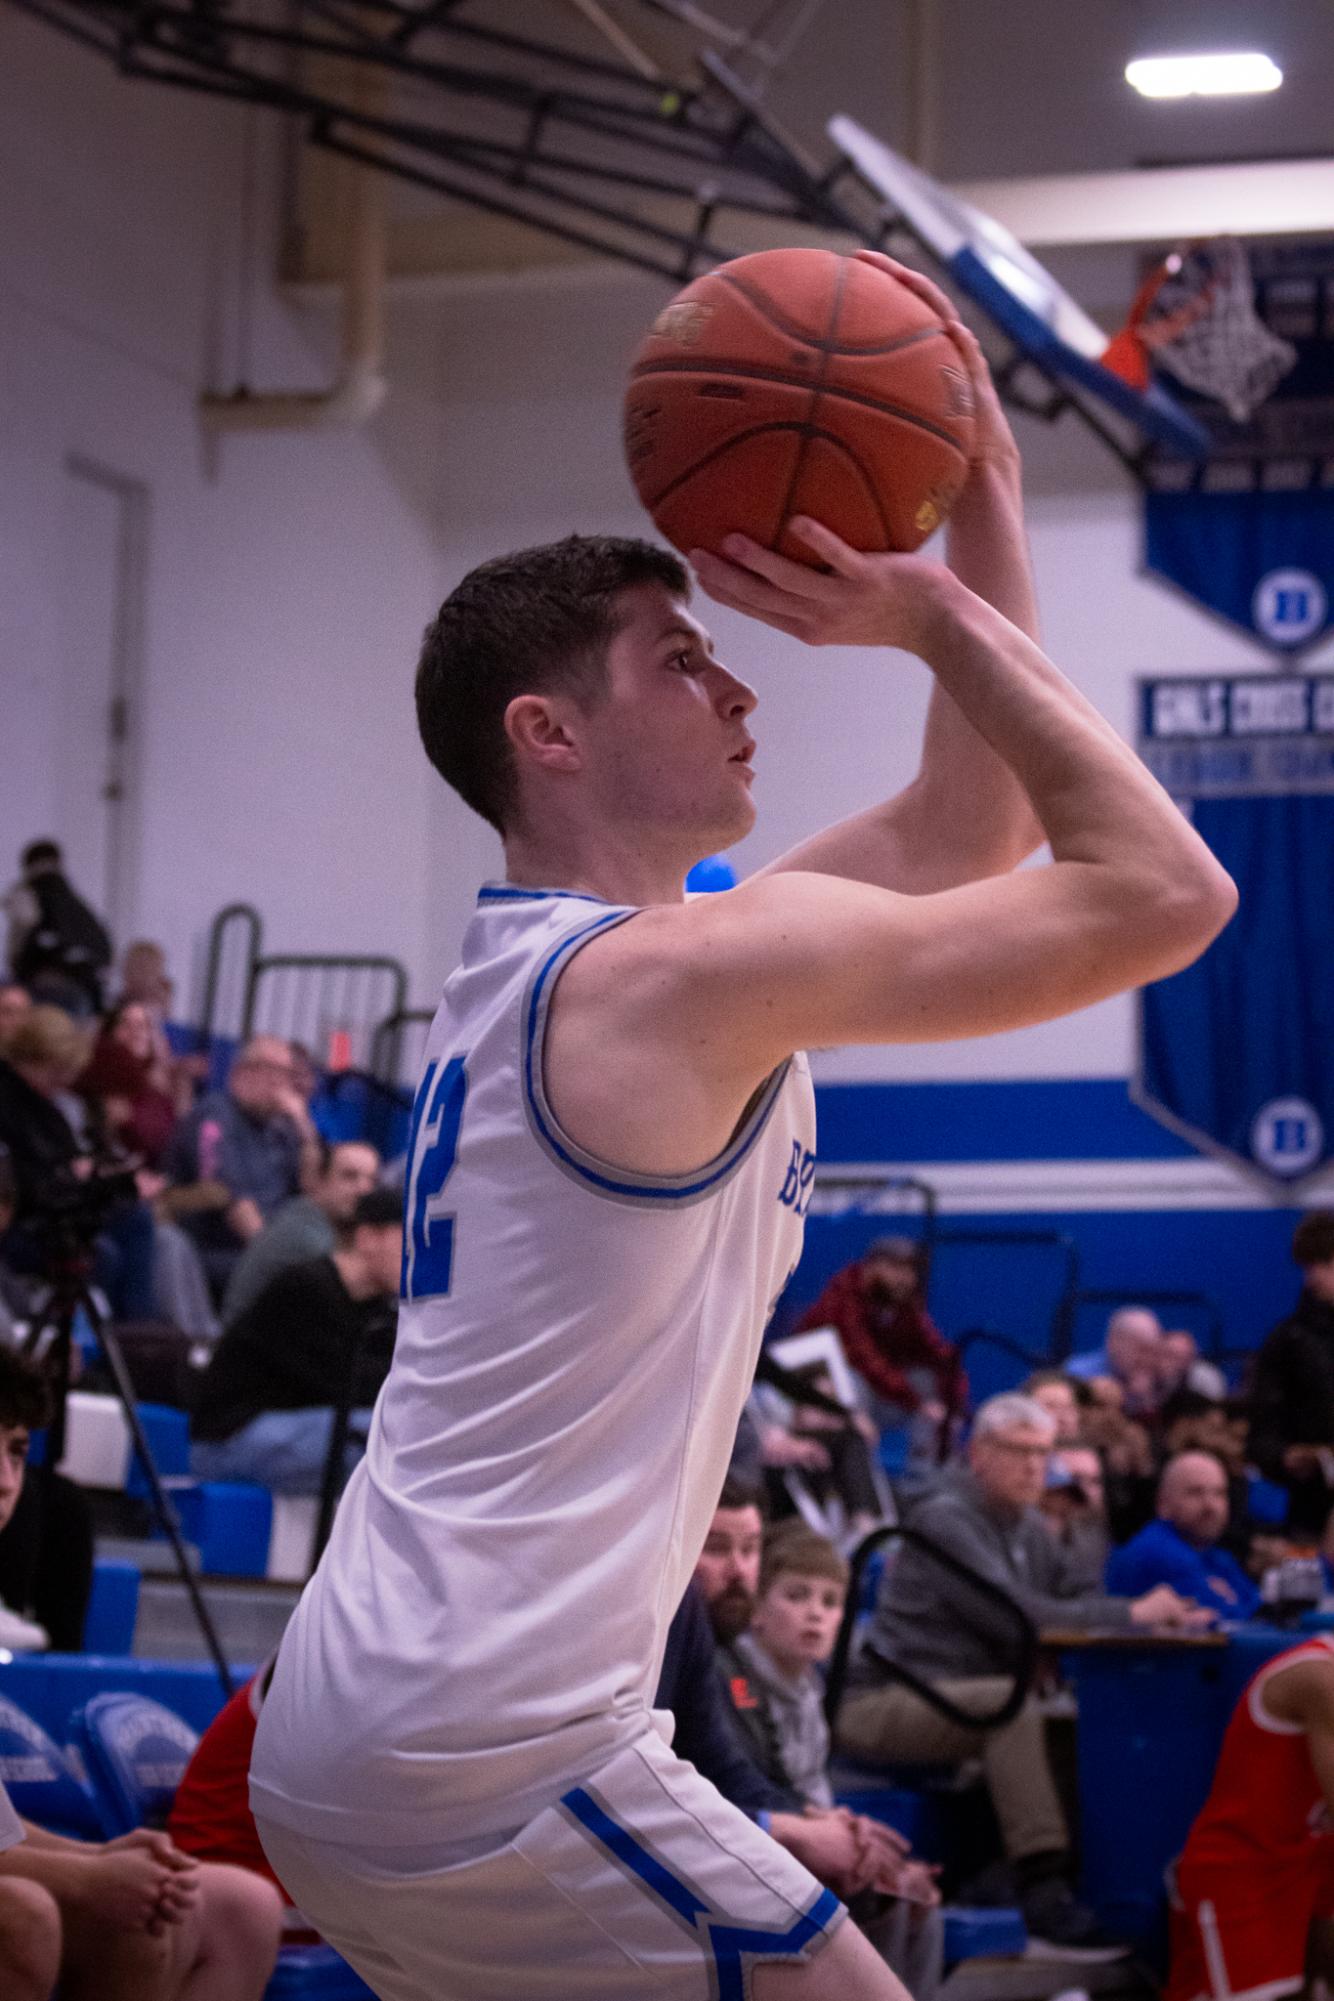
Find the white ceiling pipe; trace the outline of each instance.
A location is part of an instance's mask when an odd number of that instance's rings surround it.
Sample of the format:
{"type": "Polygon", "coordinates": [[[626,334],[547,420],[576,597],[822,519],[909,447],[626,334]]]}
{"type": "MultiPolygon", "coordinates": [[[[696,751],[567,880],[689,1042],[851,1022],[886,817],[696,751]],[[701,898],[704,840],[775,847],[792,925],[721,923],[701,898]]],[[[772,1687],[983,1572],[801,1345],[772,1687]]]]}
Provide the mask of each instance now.
{"type": "Polygon", "coordinates": [[[351,169],[345,270],[342,291],[341,350],[339,376],[327,391],[255,393],[244,387],[229,395],[206,393],[200,397],[201,418],[210,431],[282,430],[362,425],[379,410],[389,390],[384,368],[385,346],[386,228],[385,175],[378,170],[358,165],[351,169]]]}

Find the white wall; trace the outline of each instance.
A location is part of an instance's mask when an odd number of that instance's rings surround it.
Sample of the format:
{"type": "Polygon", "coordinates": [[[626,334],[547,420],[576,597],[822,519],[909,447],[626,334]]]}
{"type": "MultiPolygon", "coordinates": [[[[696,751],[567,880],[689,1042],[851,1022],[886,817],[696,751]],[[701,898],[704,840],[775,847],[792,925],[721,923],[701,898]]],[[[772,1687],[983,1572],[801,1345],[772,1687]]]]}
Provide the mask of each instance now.
{"type": "MultiPolygon", "coordinates": [[[[283,302],[271,287],[281,161],[278,122],[116,79],[109,66],[33,23],[0,14],[0,569],[0,866],[32,834],[48,832],[59,573],[55,556],[61,464],[72,450],[147,481],[151,495],[141,853],[134,927],[164,939],[183,978],[213,909],[238,897],[260,905],[273,947],[392,951],[410,965],[417,1001],[428,1000],[453,954],[476,880],[498,866],[495,841],[433,778],[415,742],[409,686],[419,632],[445,590],[481,556],[577,528],[643,529],[620,457],[617,388],[625,359],[666,288],[632,274],[562,277],[393,302],[393,391],[383,416],[364,433],[233,438],[206,450],[194,411],[197,390],[234,382],[243,255],[238,207],[243,146],[258,147],[254,387],[317,386],[328,372],[329,306],[283,302]]],[[[1136,573],[1137,503],[1128,482],[1082,432],[1030,427],[1033,544],[1049,648],[1122,729],[1130,726],[1135,675],[1255,664],[1255,651],[1136,573]]],[[[737,858],[757,864],[833,816],[869,803],[910,776],[926,693],[924,670],[905,659],[815,653],[709,607],[726,658],[760,688],[760,824],[737,858]]],[[[828,1075],[894,1077],[1123,1075],[1129,1059],[1129,1002],[1113,1002],[1069,1022],[953,1048],[852,1052],[825,1061],[828,1075]]]]}

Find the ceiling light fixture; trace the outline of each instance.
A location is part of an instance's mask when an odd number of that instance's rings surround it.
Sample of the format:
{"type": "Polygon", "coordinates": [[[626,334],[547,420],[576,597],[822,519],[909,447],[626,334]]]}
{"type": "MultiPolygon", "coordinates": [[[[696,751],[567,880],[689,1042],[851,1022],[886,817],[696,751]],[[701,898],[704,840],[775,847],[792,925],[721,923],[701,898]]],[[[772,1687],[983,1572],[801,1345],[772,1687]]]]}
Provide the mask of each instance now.
{"type": "Polygon", "coordinates": [[[1162,99],[1201,96],[1251,94],[1276,90],[1283,82],[1283,71],[1266,55],[1259,52],[1223,52],[1146,57],[1129,62],[1125,70],[1126,80],[1143,96],[1162,99]]]}

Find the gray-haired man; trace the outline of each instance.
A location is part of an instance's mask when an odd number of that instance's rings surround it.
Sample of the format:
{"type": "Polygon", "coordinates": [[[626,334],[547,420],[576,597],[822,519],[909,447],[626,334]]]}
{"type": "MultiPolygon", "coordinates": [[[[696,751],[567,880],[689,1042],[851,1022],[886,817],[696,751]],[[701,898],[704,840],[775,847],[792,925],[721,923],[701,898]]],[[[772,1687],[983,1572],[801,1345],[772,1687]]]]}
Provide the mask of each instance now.
{"type": "MultiPolygon", "coordinates": [[[[1106,1952],[1107,1943],[1070,1889],[1069,1833],[1048,1760],[1042,1715],[1031,1693],[1013,1720],[997,1729],[967,1729],[948,1720],[893,1675],[895,1664],[928,1682],[962,1709],[987,1714],[999,1708],[1010,1688],[1014,1657],[1013,1624],[991,1600],[915,1545],[905,1545],[885,1571],[865,1649],[855,1667],[836,1731],[841,1749],[873,1762],[950,1763],[980,1757],[1031,1935],[1063,1949],[1106,1952]]],[[[1199,1624],[1201,1615],[1166,1586],[1133,1600],[1080,1590],[1038,1511],[1056,1428],[1051,1415],[1031,1397],[1013,1394],[994,1397],[978,1410],[965,1464],[952,1468],[910,1515],[911,1526],[1008,1595],[1040,1629],[1199,1624]]]]}

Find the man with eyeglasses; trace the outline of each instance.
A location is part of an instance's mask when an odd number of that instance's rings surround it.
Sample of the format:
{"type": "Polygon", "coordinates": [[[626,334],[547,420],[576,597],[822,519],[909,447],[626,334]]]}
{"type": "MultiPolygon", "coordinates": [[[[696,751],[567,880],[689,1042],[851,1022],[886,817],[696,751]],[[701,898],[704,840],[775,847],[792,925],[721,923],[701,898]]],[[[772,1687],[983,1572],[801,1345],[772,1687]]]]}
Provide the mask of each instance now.
{"type": "Polygon", "coordinates": [[[256,1035],[242,1046],[232,1065],[225,1091],[207,1094],[177,1128],[163,1165],[170,1184],[164,1208],[194,1239],[212,1286],[220,1293],[246,1244],[256,1236],[283,1202],[313,1188],[320,1171],[321,1145],[305,1104],[295,1086],[295,1070],[290,1045],[275,1036],[256,1035]]]}
{"type": "MultiPolygon", "coordinates": [[[[1015,1622],[988,1596],[914,1544],[905,1544],[886,1567],[866,1642],[836,1724],[839,1748],[871,1762],[959,1764],[980,1757],[1031,1941],[1068,1957],[1107,1959],[1120,1951],[1073,1896],[1069,1831],[1050,1767],[1041,1711],[1031,1691],[1013,1719],[998,1728],[967,1728],[948,1719],[895,1675],[900,1668],[928,1683],[961,1709],[984,1715],[998,1711],[1012,1688],[1016,1654],[1015,1622]]],[[[1004,1592],[1038,1628],[1186,1627],[1212,1620],[1164,1585],[1134,1600],[1080,1588],[1038,1512],[1057,1424],[1033,1397],[1007,1393],[984,1402],[976,1416],[965,1463],[951,1468],[909,1515],[909,1524],[960,1563],[1004,1592]]]]}

